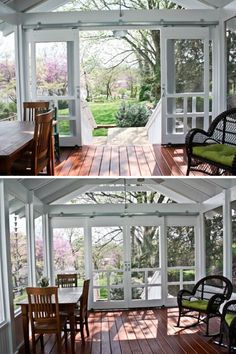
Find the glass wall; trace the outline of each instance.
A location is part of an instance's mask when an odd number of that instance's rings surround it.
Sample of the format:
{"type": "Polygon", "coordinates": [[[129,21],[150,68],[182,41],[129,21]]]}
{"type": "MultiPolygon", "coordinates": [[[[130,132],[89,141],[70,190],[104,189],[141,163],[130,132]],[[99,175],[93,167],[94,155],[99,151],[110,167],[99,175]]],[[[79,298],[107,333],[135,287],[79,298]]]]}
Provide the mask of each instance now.
{"type": "Polygon", "coordinates": [[[216,274],[221,276],[223,273],[223,210],[222,206],[217,208],[209,211],[204,214],[205,241],[205,247],[206,253],[205,251],[206,269],[206,275],[216,274]]]}
{"type": "Polygon", "coordinates": [[[11,256],[12,281],[13,287],[13,293],[14,305],[15,309],[19,306],[15,305],[20,301],[26,297],[25,289],[28,285],[28,276],[29,272],[28,267],[28,244],[26,228],[25,206],[24,203],[12,196],[9,196],[9,220],[10,234],[11,256]]]}

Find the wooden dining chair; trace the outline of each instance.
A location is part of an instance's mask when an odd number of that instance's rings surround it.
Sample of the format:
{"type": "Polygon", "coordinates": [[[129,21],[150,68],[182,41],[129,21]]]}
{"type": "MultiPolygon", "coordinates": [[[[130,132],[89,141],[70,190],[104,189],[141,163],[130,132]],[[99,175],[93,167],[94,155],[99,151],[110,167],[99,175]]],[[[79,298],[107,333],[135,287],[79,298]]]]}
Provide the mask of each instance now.
{"type": "Polygon", "coordinates": [[[13,163],[12,170],[12,175],[37,175],[42,172],[46,166],[46,173],[49,175],[53,175],[53,163],[54,163],[52,155],[52,130],[53,110],[45,113],[35,115],[35,120],[34,137],[30,149],[26,151],[13,163]]]}
{"type": "MultiPolygon", "coordinates": [[[[47,101],[36,101],[34,102],[23,102],[23,121],[27,121],[34,122],[35,120],[36,115],[42,113],[47,112],[49,109],[49,104],[51,104],[47,101]]],[[[57,111],[57,107],[54,108],[53,123],[53,134],[54,138],[55,154],[57,160],[61,159],[60,158],[60,153],[59,132],[58,128],[57,111]]]]}
{"type": "MultiPolygon", "coordinates": [[[[67,318],[60,316],[59,312],[58,295],[58,287],[47,287],[43,288],[33,287],[27,287],[26,290],[28,296],[29,308],[29,316],[31,325],[32,341],[32,350],[33,354],[37,353],[36,352],[36,335],[39,334],[40,335],[41,349],[43,350],[44,345],[43,338],[43,334],[56,334],[57,344],[57,353],[61,352],[61,332],[65,329],[66,325],[67,318]]],[[[67,343],[67,338],[64,342],[67,343]]],[[[65,337],[67,334],[65,330],[65,337]]]]}
{"type": "Polygon", "coordinates": [[[84,326],[86,327],[86,331],[88,338],[89,336],[88,317],[88,301],[89,289],[90,279],[88,279],[84,281],[83,285],[83,289],[82,294],[79,300],[79,307],[76,311],[75,313],[76,327],[76,331],[80,332],[82,341],[84,341],[84,326]]]}
{"type": "Polygon", "coordinates": [[[77,287],[77,274],[57,274],[57,283],[58,287],[67,288],[73,287],[77,287]]]}
{"type": "Polygon", "coordinates": [[[35,102],[23,102],[23,121],[29,121],[34,122],[37,114],[43,113],[49,110],[49,102],[47,101],[39,101],[35,102]]]}

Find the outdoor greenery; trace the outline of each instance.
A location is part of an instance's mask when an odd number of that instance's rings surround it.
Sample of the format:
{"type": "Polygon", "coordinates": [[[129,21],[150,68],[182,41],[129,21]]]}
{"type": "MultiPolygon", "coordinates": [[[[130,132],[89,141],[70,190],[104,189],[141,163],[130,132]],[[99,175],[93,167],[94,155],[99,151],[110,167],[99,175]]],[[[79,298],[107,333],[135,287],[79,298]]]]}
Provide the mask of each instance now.
{"type": "Polygon", "coordinates": [[[122,103],[116,115],[117,125],[120,127],[140,127],[145,126],[147,122],[150,115],[150,111],[143,105],[139,104],[134,104],[122,102],[122,103]]]}

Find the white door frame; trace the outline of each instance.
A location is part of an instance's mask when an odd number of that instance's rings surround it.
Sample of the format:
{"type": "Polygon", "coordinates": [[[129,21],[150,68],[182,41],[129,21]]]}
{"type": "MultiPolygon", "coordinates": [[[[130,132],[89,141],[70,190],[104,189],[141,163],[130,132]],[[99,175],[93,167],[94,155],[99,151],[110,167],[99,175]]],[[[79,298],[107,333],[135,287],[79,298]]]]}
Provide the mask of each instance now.
{"type": "Polygon", "coordinates": [[[60,146],[69,146],[82,145],[81,118],[80,91],[80,68],[79,61],[80,63],[79,54],[79,29],[72,29],[54,30],[50,29],[48,30],[42,30],[38,31],[28,30],[25,35],[25,72],[27,85],[26,88],[25,100],[48,100],[52,102],[56,108],[58,105],[58,101],[65,100],[73,106],[73,112],[66,117],[58,116],[58,120],[66,120],[70,122],[71,132],[72,134],[68,136],[60,136],[60,146]],[[67,42],[67,58],[68,80],[68,95],[64,96],[45,96],[37,95],[36,86],[37,82],[36,77],[36,43],[47,43],[50,42],[67,42]],[[33,86],[30,88],[30,83],[33,86]]]}
{"type": "Polygon", "coordinates": [[[209,27],[197,27],[193,28],[179,27],[167,27],[161,29],[161,76],[162,98],[162,105],[161,144],[180,144],[184,143],[186,134],[188,129],[187,126],[187,117],[192,117],[192,128],[196,127],[196,117],[204,117],[204,124],[203,129],[207,130],[209,126],[209,27]],[[168,82],[170,85],[170,75],[172,76],[174,82],[174,65],[173,61],[174,57],[174,53],[168,53],[168,40],[194,39],[201,39],[204,44],[204,92],[194,93],[176,93],[174,87],[173,92],[168,92],[168,82]],[[179,97],[182,98],[184,102],[183,112],[178,112],[168,113],[167,106],[167,100],[172,98],[174,100],[179,97]],[[168,131],[168,121],[172,121],[174,126],[177,118],[184,121],[179,133],[174,127],[172,133],[168,131]],[[196,97],[200,97],[204,98],[204,112],[197,112],[194,110],[194,106],[196,106],[196,97]],[[187,111],[187,101],[188,97],[193,97],[193,107],[193,112],[189,113],[187,111]],[[172,73],[170,71],[172,67],[172,73]]]}

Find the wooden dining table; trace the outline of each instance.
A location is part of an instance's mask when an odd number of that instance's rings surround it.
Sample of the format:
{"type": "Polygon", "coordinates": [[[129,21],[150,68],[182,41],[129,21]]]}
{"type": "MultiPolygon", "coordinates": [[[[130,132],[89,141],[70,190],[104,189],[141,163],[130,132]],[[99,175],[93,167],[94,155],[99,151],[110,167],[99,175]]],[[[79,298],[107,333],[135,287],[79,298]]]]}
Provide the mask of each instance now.
{"type": "MultiPolygon", "coordinates": [[[[11,173],[12,166],[15,160],[20,157],[23,151],[29,147],[33,140],[34,134],[34,122],[16,121],[0,121],[0,175],[10,175],[11,173]]],[[[53,143],[51,151],[51,174],[54,175],[54,141],[52,136],[53,143]]]]}
{"type": "MultiPolygon", "coordinates": [[[[82,293],[82,287],[76,287],[72,288],[58,288],[58,294],[59,310],[64,313],[67,313],[70,325],[71,343],[71,352],[74,354],[75,352],[75,337],[76,333],[75,328],[75,311],[77,303],[82,293]]],[[[23,324],[24,344],[25,354],[31,354],[30,348],[29,331],[29,307],[28,298],[16,304],[21,306],[23,324]]]]}

